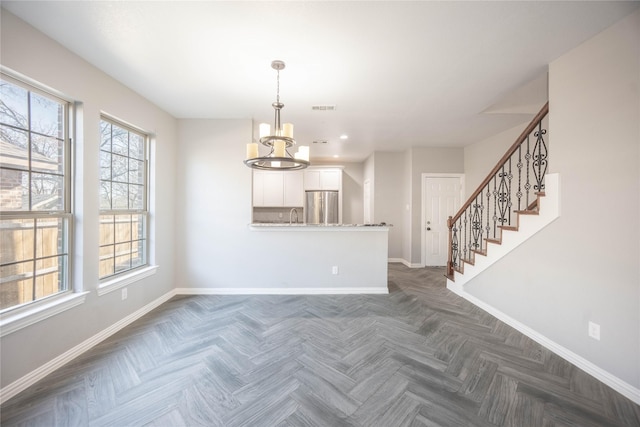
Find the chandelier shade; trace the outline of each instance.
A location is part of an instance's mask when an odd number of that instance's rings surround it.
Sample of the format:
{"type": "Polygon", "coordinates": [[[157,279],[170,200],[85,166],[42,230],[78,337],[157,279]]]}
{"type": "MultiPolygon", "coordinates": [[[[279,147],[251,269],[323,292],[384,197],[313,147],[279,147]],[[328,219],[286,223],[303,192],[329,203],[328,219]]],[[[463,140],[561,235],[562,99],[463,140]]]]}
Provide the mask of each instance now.
{"type": "Polygon", "coordinates": [[[281,125],[281,111],[284,106],[280,101],[279,92],[279,71],[285,68],[285,62],[278,60],[273,60],[270,66],[277,71],[277,95],[276,100],[272,105],[275,111],[274,125],[273,130],[268,123],[261,123],[259,126],[259,143],[253,142],[247,144],[245,165],[254,169],[265,170],[297,170],[306,168],[310,165],[309,158],[309,146],[300,146],[297,151],[291,154],[297,144],[293,136],[293,124],[289,123],[285,123],[281,125]],[[265,156],[260,156],[259,149],[259,145],[266,147],[270,152],[265,156]]]}

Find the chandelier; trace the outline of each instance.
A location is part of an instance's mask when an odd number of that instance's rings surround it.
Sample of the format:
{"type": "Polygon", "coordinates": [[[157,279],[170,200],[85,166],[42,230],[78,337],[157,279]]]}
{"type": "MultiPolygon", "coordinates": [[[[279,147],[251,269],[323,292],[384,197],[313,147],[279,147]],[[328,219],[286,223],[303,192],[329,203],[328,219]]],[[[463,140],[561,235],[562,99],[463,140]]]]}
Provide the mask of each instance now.
{"type": "Polygon", "coordinates": [[[278,60],[273,60],[270,66],[277,71],[277,93],[276,102],[272,103],[275,113],[274,128],[272,133],[270,124],[264,123],[259,124],[259,142],[270,150],[267,156],[259,156],[259,143],[253,142],[247,144],[245,164],[249,167],[261,170],[297,170],[306,168],[310,165],[309,158],[309,146],[300,146],[298,151],[292,155],[289,150],[293,150],[296,142],[293,138],[293,125],[290,123],[284,123],[281,127],[280,112],[284,105],[280,101],[279,95],[280,79],[279,75],[281,70],[285,68],[285,62],[278,60]]]}

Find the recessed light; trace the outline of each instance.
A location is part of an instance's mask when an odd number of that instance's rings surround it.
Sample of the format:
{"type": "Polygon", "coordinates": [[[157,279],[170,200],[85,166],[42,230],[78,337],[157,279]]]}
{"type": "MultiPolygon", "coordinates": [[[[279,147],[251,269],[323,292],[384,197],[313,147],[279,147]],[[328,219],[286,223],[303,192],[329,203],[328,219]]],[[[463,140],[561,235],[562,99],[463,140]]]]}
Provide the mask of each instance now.
{"type": "Polygon", "coordinates": [[[343,134],[338,137],[342,140],[344,140],[348,139],[348,135],[344,134],[343,134]]]}
{"type": "Polygon", "coordinates": [[[333,158],[339,158],[339,155],[333,155],[333,158]]]}

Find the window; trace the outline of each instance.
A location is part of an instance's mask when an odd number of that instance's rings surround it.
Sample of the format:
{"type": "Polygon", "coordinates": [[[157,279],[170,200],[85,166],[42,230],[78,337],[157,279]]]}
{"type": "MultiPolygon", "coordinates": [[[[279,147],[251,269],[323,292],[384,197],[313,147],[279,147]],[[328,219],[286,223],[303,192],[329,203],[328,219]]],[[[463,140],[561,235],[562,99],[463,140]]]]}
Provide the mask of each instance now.
{"type": "Polygon", "coordinates": [[[69,291],[69,251],[71,208],[71,196],[70,161],[71,143],[69,135],[70,103],[50,94],[2,74],[0,80],[0,313],[49,297],[69,291]]]}
{"type": "Polygon", "coordinates": [[[110,119],[103,117],[101,121],[100,158],[100,248],[99,275],[101,279],[131,270],[147,264],[147,227],[148,221],[147,198],[147,146],[148,136],[134,129],[110,119]]]}

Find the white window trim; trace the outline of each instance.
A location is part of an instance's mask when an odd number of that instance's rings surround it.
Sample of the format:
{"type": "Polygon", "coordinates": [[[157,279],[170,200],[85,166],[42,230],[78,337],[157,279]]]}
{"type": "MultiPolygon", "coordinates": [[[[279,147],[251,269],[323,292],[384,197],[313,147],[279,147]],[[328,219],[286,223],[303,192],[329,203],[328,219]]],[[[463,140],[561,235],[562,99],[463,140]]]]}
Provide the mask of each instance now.
{"type": "Polygon", "coordinates": [[[116,215],[120,214],[133,215],[141,214],[146,216],[146,232],[144,237],[145,245],[145,262],[142,266],[128,269],[121,273],[117,273],[99,277],[101,281],[98,287],[98,295],[101,296],[112,291],[123,287],[129,284],[154,274],[157,267],[152,264],[150,240],[151,236],[151,210],[150,206],[151,176],[151,154],[152,134],[123,120],[118,119],[103,112],[100,113],[100,123],[104,121],[109,123],[113,126],[117,126],[129,132],[136,133],[144,137],[145,142],[144,153],[145,182],[144,187],[145,196],[144,203],[144,209],[140,210],[123,210],[119,214],[117,209],[110,209],[106,210],[100,209],[98,219],[103,215],[116,215]],[[145,271],[153,268],[153,272],[145,274],[145,271]]]}
{"type": "Polygon", "coordinates": [[[149,265],[131,270],[123,274],[100,283],[97,289],[98,296],[102,296],[132,284],[155,274],[159,266],[155,265],[149,265]]]}
{"type": "MultiPolygon", "coordinates": [[[[36,81],[1,65],[0,72],[3,78],[34,93],[37,93],[48,98],[57,98],[61,103],[65,103],[65,133],[64,140],[67,145],[65,149],[65,160],[66,164],[64,173],[65,181],[65,210],[54,212],[61,218],[67,218],[68,224],[68,231],[65,237],[68,239],[67,248],[67,281],[66,286],[72,288],[74,283],[72,274],[75,254],[73,244],[76,215],[72,207],[75,194],[75,183],[74,160],[76,147],[74,141],[76,126],[75,117],[76,111],[74,101],[55,89],[47,87],[36,81]]],[[[22,306],[11,307],[4,313],[0,313],[0,338],[19,330],[49,318],[84,303],[89,292],[75,292],[67,290],[56,294],[29,302],[22,306]]],[[[20,212],[16,211],[18,217],[20,212]]]]}
{"type": "Polygon", "coordinates": [[[84,303],[89,292],[76,292],[78,293],[69,292],[62,295],[54,296],[30,303],[22,308],[17,308],[1,315],[0,316],[0,337],[3,337],[14,332],[49,318],[84,303]]]}

